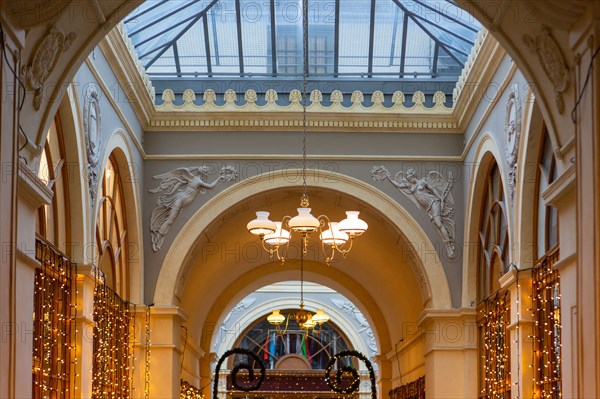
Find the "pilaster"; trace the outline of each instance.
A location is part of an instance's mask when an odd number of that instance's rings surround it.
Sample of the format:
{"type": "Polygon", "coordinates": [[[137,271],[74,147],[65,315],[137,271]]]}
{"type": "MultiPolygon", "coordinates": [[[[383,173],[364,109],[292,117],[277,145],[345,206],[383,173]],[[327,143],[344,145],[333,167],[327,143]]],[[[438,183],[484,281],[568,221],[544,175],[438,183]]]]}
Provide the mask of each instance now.
{"type": "Polygon", "coordinates": [[[477,336],[476,313],[475,309],[469,308],[441,310],[425,310],[419,318],[419,327],[424,330],[425,348],[426,391],[428,398],[472,398],[477,397],[477,381],[472,371],[477,369],[477,336]]]}

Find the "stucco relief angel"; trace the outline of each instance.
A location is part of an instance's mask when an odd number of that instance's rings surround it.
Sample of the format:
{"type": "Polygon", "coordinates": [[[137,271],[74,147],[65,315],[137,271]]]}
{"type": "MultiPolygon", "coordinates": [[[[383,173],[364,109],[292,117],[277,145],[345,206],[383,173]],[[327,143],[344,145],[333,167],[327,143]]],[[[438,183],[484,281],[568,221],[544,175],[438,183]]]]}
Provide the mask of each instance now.
{"type": "Polygon", "coordinates": [[[428,213],[431,220],[445,243],[448,256],[452,258],[456,256],[455,240],[454,201],[450,191],[453,184],[453,178],[451,173],[447,179],[437,171],[430,171],[426,177],[422,178],[417,177],[414,169],[410,169],[405,172],[400,170],[393,178],[387,169],[383,166],[379,166],[372,169],[372,177],[379,181],[387,179],[400,191],[405,195],[418,207],[428,213]]]}
{"type": "Polygon", "coordinates": [[[200,167],[179,168],[163,174],[153,176],[153,179],[161,181],[157,188],[148,191],[154,193],[161,194],[156,203],[157,205],[152,212],[150,224],[153,250],[156,252],[160,250],[165,236],[173,222],[179,213],[195,199],[197,195],[206,193],[206,190],[214,188],[219,182],[226,181],[230,181],[237,178],[238,174],[235,168],[228,166],[222,168],[219,173],[219,177],[211,183],[207,183],[208,175],[208,167],[204,166],[200,167]]]}

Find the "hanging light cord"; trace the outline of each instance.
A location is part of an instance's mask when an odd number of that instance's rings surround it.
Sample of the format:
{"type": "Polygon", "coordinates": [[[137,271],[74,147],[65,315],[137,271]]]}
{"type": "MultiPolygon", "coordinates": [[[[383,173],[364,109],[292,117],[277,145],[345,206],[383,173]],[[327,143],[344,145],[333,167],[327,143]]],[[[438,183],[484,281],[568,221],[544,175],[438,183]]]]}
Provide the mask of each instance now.
{"type": "Polygon", "coordinates": [[[304,256],[303,255],[303,251],[300,251],[300,258],[301,262],[300,266],[301,278],[301,301],[300,299],[301,308],[302,308],[304,303],[303,296],[303,260],[304,256]]]}
{"type": "Polygon", "coordinates": [[[303,132],[303,167],[302,171],[303,183],[303,193],[302,202],[306,202],[306,205],[301,206],[308,207],[308,193],[306,179],[306,157],[307,159],[306,150],[306,141],[307,119],[307,104],[308,100],[307,95],[308,65],[308,0],[303,0],[303,74],[303,126],[302,124],[303,132]]]}

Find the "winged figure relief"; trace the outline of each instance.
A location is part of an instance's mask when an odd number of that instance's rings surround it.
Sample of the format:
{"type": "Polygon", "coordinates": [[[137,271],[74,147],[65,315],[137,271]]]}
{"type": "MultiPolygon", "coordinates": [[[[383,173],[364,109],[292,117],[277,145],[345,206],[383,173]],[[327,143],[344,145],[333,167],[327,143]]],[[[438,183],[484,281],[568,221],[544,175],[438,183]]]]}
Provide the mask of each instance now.
{"type": "Polygon", "coordinates": [[[153,176],[153,179],[160,180],[159,186],[148,191],[160,195],[156,202],[156,206],[152,212],[150,224],[153,250],[156,252],[160,250],[165,236],[178,214],[187,206],[193,202],[197,195],[206,193],[207,189],[212,189],[219,183],[223,181],[230,181],[236,179],[238,175],[236,169],[230,166],[223,167],[219,173],[219,177],[211,183],[207,182],[208,178],[208,167],[204,166],[199,167],[179,168],[163,174],[153,176]]]}
{"type": "Polygon", "coordinates": [[[451,193],[451,189],[453,184],[453,177],[450,172],[448,179],[436,171],[430,171],[426,177],[420,178],[417,177],[414,169],[409,169],[405,172],[400,170],[393,178],[391,174],[384,166],[375,166],[371,171],[373,179],[379,181],[388,180],[401,192],[406,196],[419,208],[426,211],[445,244],[448,256],[452,258],[456,256],[455,240],[454,201],[451,193]]]}

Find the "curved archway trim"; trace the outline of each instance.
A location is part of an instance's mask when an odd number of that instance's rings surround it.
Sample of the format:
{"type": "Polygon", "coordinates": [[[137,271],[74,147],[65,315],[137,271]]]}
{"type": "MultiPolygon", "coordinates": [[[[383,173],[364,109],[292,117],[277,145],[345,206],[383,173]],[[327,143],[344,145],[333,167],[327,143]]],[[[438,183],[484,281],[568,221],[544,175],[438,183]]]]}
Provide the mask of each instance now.
{"type": "MultiPolygon", "coordinates": [[[[379,210],[400,231],[404,234],[411,245],[418,263],[419,280],[424,280],[426,301],[426,306],[437,309],[448,309],[452,307],[449,285],[441,262],[433,244],[422,228],[408,212],[392,198],[370,185],[351,177],[337,173],[333,174],[325,181],[318,170],[308,170],[306,175],[314,181],[311,185],[331,190],[332,186],[337,191],[356,197],[379,210]],[[435,259],[428,257],[426,261],[421,259],[419,253],[436,253],[435,259]],[[416,243],[424,245],[424,249],[416,247],[416,243]]],[[[257,194],[279,188],[297,187],[297,183],[289,177],[295,174],[300,175],[301,170],[286,170],[285,173],[265,173],[254,178],[245,180],[230,187],[217,195],[200,208],[181,230],[170,247],[162,264],[154,296],[154,304],[171,305],[176,304],[175,294],[180,273],[186,262],[188,254],[193,250],[196,240],[216,216],[243,200],[257,194]]]]}

